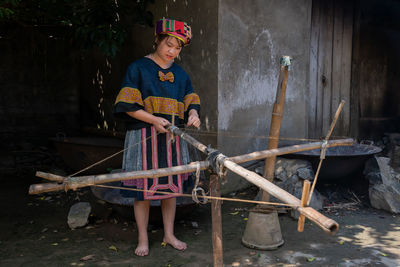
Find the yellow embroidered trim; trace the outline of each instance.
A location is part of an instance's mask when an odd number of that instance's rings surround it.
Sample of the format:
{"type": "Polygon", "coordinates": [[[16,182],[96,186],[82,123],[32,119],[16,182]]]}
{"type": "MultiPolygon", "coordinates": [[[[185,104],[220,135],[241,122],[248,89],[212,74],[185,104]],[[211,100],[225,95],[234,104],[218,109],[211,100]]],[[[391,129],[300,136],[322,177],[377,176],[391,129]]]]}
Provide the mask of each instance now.
{"type": "Polygon", "coordinates": [[[174,76],[172,72],[169,72],[165,74],[161,71],[159,71],[158,74],[160,81],[167,81],[167,80],[171,82],[171,83],[174,82],[174,76]]]}
{"type": "Polygon", "coordinates": [[[178,115],[180,119],[184,119],[184,103],[178,101],[174,99],[165,98],[161,97],[156,97],[150,96],[144,100],[144,110],[152,114],[156,113],[170,115],[174,115],[172,114],[178,115]]]}
{"type": "Polygon", "coordinates": [[[197,104],[200,105],[200,100],[199,96],[195,93],[193,93],[186,95],[184,98],[184,107],[185,111],[187,111],[189,107],[189,105],[193,104],[197,104]]]}
{"type": "Polygon", "coordinates": [[[123,102],[132,104],[136,103],[141,105],[144,106],[144,104],[142,98],[141,92],[137,89],[135,88],[125,87],[121,89],[116,99],[115,104],[116,104],[119,102],[123,102]]]}

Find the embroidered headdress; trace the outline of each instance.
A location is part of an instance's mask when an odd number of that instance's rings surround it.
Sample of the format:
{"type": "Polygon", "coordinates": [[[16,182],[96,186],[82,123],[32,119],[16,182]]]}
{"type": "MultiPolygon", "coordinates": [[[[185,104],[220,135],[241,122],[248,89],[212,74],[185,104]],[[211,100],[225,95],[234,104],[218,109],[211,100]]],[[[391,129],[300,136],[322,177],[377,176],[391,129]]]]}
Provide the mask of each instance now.
{"type": "Polygon", "coordinates": [[[156,24],[156,34],[166,34],[177,38],[182,41],[184,45],[188,45],[190,42],[192,37],[192,33],[191,28],[186,22],[176,21],[178,20],[164,19],[160,19],[156,24]]]}

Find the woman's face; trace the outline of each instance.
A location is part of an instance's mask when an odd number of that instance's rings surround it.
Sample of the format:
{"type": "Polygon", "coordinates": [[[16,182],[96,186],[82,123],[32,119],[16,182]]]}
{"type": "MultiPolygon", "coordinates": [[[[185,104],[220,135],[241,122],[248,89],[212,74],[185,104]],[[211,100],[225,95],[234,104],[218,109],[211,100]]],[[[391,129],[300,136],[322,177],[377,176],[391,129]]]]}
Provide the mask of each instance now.
{"type": "Polygon", "coordinates": [[[169,36],[165,38],[157,45],[156,53],[165,63],[173,61],[177,56],[178,56],[182,49],[178,41],[175,37],[169,36]]]}

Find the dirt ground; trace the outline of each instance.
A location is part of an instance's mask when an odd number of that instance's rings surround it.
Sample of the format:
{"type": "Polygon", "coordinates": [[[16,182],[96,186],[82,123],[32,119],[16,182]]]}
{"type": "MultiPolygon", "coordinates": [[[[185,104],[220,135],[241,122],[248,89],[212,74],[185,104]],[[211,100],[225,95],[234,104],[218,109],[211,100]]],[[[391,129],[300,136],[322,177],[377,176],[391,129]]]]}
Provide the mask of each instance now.
{"type": "MultiPolygon", "coordinates": [[[[122,214],[132,214],[130,209],[112,206],[94,198],[89,190],[56,194],[33,196],[27,194],[30,183],[41,182],[32,177],[7,175],[0,178],[0,266],[162,266],[166,267],[185,266],[212,266],[211,220],[209,205],[194,205],[186,209],[179,209],[176,224],[176,235],[188,244],[187,252],[179,252],[168,246],[161,247],[162,227],[159,223],[153,221],[149,227],[150,255],[146,257],[138,257],[133,254],[136,242],[136,228],[132,218],[122,214]],[[67,214],[72,204],[80,201],[89,201],[93,209],[88,226],[80,229],[70,230],[67,224],[67,214]],[[86,256],[89,260],[80,260],[86,256]],[[192,223],[196,222],[198,227],[192,223]]],[[[400,266],[400,217],[362,205],[355,209],[332,209],[324,214],[340,223],[340,230],[336,236],[330,236],[308,221],[303,233],[296,232],[298,222],[284,214],[279,216],[282,233],[285,242],[283,246],[273,251],[260,251],[244,247],[240,242],[246,223],[248,211],[253,205],[224,201],[222,209],[224,257],[225,266],[400,266]]],[[[254,197],[249,193],[239,193],[237,197],[254,197]]],[[[151,214],[157,214],[159,210],[153,209],[151,214]]]]}

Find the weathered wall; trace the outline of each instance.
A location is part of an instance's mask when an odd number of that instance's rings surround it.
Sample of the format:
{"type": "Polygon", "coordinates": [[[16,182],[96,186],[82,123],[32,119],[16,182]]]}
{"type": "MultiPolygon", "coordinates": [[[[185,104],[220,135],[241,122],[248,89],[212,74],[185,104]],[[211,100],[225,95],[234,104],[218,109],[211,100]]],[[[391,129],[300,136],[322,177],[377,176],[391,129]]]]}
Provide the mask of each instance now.
{"type": "MultiPolygon", "coordinates": [[[[227,155],[234,155],[267,148],[267,139],[251,138],[254,136],[267,135],[269,128],[272,107],[275,97],[279,72],[279,60],[282,55],[290,55],[294,60],[288,83],[284,115],[281,132],[281,136],[288,137],[307,137],[307,119],[306,96],[308,92],[310,29],[312,0],[291,1],[287,0],[272,0],[268,1],[258,0],[247,1],[219,0],[218,51],[218,70],[219,74],[218,87],[218,123],[219,133],[218,142],[220,150],[227,155]],[[233,134],[237,137],[228,137],[233,134]]],[[[223,187],[225,192],[236,190],[247,185],[240,177],[230,177],[229,182],[223,187]]]]}
{"type": "Polygon", "coordinates": [[[78,72],[76,68],[77,60],[76,54],[70,51],[68,44],[56,38],[61,29],[51,28],[15,27],[9,26],[1,29],[0,46],[1,55],[0,66],[0,86],[1,90],[0,99],[0,145],[13,150],[22,142],[34,142],[43,144],[47,142],[46,137],[54,136],[58,132],[64,132],[68,134],[74,134],[79,127],[79,107],[78,72]]]}

